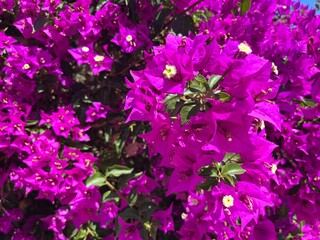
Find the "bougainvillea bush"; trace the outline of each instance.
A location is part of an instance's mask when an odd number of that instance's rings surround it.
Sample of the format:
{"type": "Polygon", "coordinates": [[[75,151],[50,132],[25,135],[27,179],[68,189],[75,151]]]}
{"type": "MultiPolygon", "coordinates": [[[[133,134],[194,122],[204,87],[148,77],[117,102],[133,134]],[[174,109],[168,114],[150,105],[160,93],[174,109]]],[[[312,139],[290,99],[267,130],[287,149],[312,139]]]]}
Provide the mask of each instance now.
{"type": "Polygon", "coordinates": [[[292,0],[113,0],[5,0],[0,3],[0,239],[106,239],[248,239],[253,240],[320,239],[320,19],[316,12],[292,0]]]}

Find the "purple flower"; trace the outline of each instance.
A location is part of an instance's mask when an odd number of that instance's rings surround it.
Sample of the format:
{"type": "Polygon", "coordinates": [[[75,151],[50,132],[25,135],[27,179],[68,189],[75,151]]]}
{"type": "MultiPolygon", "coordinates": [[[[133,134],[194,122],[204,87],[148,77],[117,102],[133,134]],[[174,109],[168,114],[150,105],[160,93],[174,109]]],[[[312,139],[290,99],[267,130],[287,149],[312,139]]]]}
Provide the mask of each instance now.
{"type": "Polygon", "coordinates": [[[100,223],[102,228],[104,228],[108,225],[110,221],[112,221],[117,218],[116,217],[118,213],[119,209],[113,201],[109,202],[107,202],[103,203],[101,208],[100,209],[100,215],[99,213],[100,219],[100,223]]]}
{"type": "Polygon", "coordinates": [[[54,12],[56,8],[61,2],[61,0],[54,0],[56,1],[49,0],[45,0],[41,8],[44,10],[48,11],[49,13],[54,14],[54,12]]]}
{"type": "Polygon", "coordinates": [[[84,46],[80,48],[77,48],[69,50],[69,52],[76,60],[78,64],[85,64],[85,63],[89,64],[92,70],[95,75],[102,71],[106,71],[110,70],[113,63],[113,60],[109,57],[105,55],[95,54],[93,50],[93,46],[92,45],[90,46],[84,46]]]}
{"type": "Polygon", "coordinates": [[[98,20],[93,16],[89,15],[85,15],[81,14],[79,17],[78,21],[80,22],[80,27],[78,30],[86,42],[92,42],[99,37],[102,26],[100,25],[98,20]]]}
{"type": "Polygon", "coordinates": [[[106,118],[106,115],[108,111],[108,107],[104,106],[101,102],[92,102],[92,105],[94,106],[89,106],[88,110],[86,112],[87,117],[86,122],[93,122],[101,118],[106,118]]]}
{"type": "Polygon", "coordinates": [[[193,65],[190,57],[186,51],[186,43],[181,37],[177,37],[170,35],[167,38],[167,44],[163,47],[154,47],[155,55],[152,60],[147,62],[147,66],[143,73],[148,80],[154,87],[162,92],[167,93],[173,93],[182,94],[186,86],[187,81],[191,81],[195,75],[193,71],[193,65]]]}
{"type": "Polygon", "coordinates": [[[275,225],[269,220],[265,219],[267,220],[262,220],[257,223],[258,224],[254,226],[253,234],[256,239],[268,239],[273,240],[277,239],[277,234],[275,229],[275,225]]]}
{"type": "Polygon", "coordinates": [[[24,38],[28,39],[32,37],[33,27],[34,23],[34,19],[30,17],[25,17],[27,18],[23,18],[18,21],[15,22],[14,25],[22,34],[24,37],[24,38]]]}
{"type": "Polygon", "coordinates": [[[124,193],[129,194],[132,189],[136,187],[136,191],[139,195],[140,193],[142,194],[149,195],[158,185],[158,184],[155,180],[144,175],[142,175],[142,176],[136,179],[130,180],[128,185],[124,188],[122,190],[124,193]]]}
{"type": "Polygon", "coordinates": [[[4,215],[0,217],[0,232],[7,234],[13,229],[13,225],[12,224],[18,221],[18,222],[22,220],[23,214],[21,210],[19,209],[13,209],[11,210],[5,211],[4,215]]]}
{"type": "Polygon", "coordinates": [[[83,46],[81,47],[68,50],[68,51],[73,57],[77,62],[80,66],[80,64],[84,64],[89,62],[89,58],[92,58],[94,54],[93,47],[94,46],[91,45],[87,46],[83,46]]]}
{"type": "Polygon", "coordinates": [[[132,110],[126,121],[127,122],[135,120],[142,121],[151,121],[154,117],[155,112],[156,114],[156,108],[162,108],[163,106],[159,104],[157,106],[157,102],[161,102],[160,101],[159,97],[151,90],[148,82],[144,79],[144,75],[139,72],[130,72],[136,82],[132,83],[127,80],[126,82],[128,87],[132,88],[131,89],[126,96],[126,100],[124,110],[131,109],[132,107],[132,110]]]}
{"type": "Polygon", "coordinates": [[[12,69],[13,68],[17,70],[21,73],[22,73],[26,74],[29,78],[33,78],[35,74],[40,68],[40,66],[36,57],[32,55],[32,49],[26,47],[14,45],[9,50],[10,56],[7,58],[6,63],[7,67],[12,69]]]}
{"type": "Polygon", "coordinates": [[[94,221],[99,218],[98,213],[101,196],[99,192],[96,188],[91,188],[93,189],[82,189],[78,193],[76,197],[70,202],[71,208],[70,212],[68,212],[67,217],[71,220],[72,220],[75,226],[79,229],[81,225],[81,224],[85,223],[90,220],[94,221]]]}
{"type": "Polygon", "coordinates": [[[182,227],[178,232],[182,239],[192,240],[193,239],[201,239],[207,228],[207,227],[203,222],[193,219],[189,221],[187,221],[185,222],[182,227]]]}
{"type": "Polygon", "coordinates": [[[121,18],[119,22],[119,33],[117,33],[111,41],[120,46],[123,52],[130,53],[135,51],[142,47],[149,48],[150,48],[151,44],[151,42],[148,36],[149,30],[147,26],[145,25],[138,25],[136,26],[129,22],[123,18],[121,18]]]}
{"type": "Polygon", "coordinates": [[[90,141],[90,139],[89,135],[84,132],[88,131],[90,128],[90,126],[88,126],[84,128],[81,128],[76,126],[74,127],[73,127],[71,131],[72,137],[73,140],[78,141],[90,141]]]}
{"type": "Polygon", "coordinates": [[[0,14],[2,14],[7,11],[12,11],[12,10],[14,6],[15,1],[13,0],[7,0],[5,1],[1,1],[0,4],[0,14]]]}
{"type": "Polygon", "coordinates": [[[113,60],[109,57],[105,55],[101,55],[97,54],[91,58],[89,59],[89,63],[94,74],[96,75],[100,73],[102,71],[108,71],[111,69],[113,62],[113,60]]]}
{"type": "Polygon", "coordinates": [[[119,240],[134,239],[140,239],[140,232],[138,228],[136,223],[127,223],[123,220],[120,218],[118,218],[118,221],[121,228],[119,235],[119,240]]]}
{"type": "Polygon", "coordinates": [[[161,224],[162,225],[158,228],[164,231],[165,233],[168,231],[173,231],[174,229],[174,224],[172,216],[172,205],[170,205],[170,207],[166,210],[160,210],[153,214],[153,219],[159,221],[161,224]]]}
{"type": "Polygon", "coordinates": [[[50,124],[52,127],[56,135],[61,136],[68,138],[70,132],[73,127],[80,124],[79,120],[78,119],[74,117],[75,111],[74,113],[73,109],[69,106],[65,107],[58,107],[58,111],[53,113],[51,114],[53,115],[49,115],[43,112],[42,111],[41,116],[42,118],[38,125],[46,124],[50,124]]]}
{"type": "MultiPolygon", "coordinates": [[[[13,38],[9,36],[6,36],[6,35],[4,31],[1,31],[0,34],[0,49],[6,49],[8,48],[16,42],[17,41],[13,38]]],[[[1,6],[0,8],[1,10],[1,6]]]]}
{"type": "MultiPolygon", "coordinates": [[[[163,116],[159,115],[159,119],[154,119],[153,123],[154,127],[153,127],[152,131],[149,132],[145,134],[140,135],[141,137],[145,139],[150,146],[151,146],[149,150],[151,155],[152,154],[160,153],[164,160],[160,163],[164,166],[172,167],[172,164],[170,162],[170,156],[173,151],[172,146],[177,140],[176,136],[177,136],[180,129],[179,128],[179,123],[176,121],[174,125],[170,124],[168,119],[167,119],[163,116]]],[[[176,170],[179,171],[179,169],[176,170]]]]}
{"type": "Polygon", "coordinates": [[[118,22],[120,17],[125,13],[121,12],[121,7],[118,5],[108,1],[102,6],[100,10],[98,10],[95,14],[96,19],[98,20],[102,28],[105,29],[107,28],[109,33],[111,34],[117,32],[119,27],[117,23],[118,22]]]}
{"type": "Polygon", "coordinates": [[[59,208],[55,214],[56,215],[51,215],[41,219],[41,221],[48,225],[48,229],[52,230],[56,235],[59,239],[65,240],[69,239],[65,237],[63,233],[63,230],[67,221],[66,216],[68,212],[68,210],[61,208],[60,210],[59,208]]]}
{"type": "Polygon", "coordinates": [[[252,116],[264,121],[266,121],[272,124],[277,130],[281,131],[281,123],[282,121],[278,106],[275,104],[270,103],[266,102],[260,102],[256,104],[254,109],[250,114],[250,116],[252,116]]]}

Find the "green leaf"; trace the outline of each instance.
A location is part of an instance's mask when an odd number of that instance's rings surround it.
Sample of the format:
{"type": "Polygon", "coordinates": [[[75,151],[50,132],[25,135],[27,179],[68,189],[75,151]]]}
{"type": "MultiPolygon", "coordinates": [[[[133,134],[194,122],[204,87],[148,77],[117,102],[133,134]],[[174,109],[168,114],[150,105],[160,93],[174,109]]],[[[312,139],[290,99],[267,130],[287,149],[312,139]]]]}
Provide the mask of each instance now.
{"type": "Polygon", "coordinates": [[[84,239],[85,238],[87,234],[85,229],[81,229],[74,238],[76,240],[84,239]]]}
{"type": "Polygon", "coordinates": [[[164,100],[165,106],[166,104],[166,109],[169,114],[173,113],[176,107],[177,102],[181,100],[180,99],[177,94],[169,94],[164,100]]]}
{"type": "Polygon", "coordinates": [[[199,192],[202,190],[206,190],[206,191],[210,190],[213,186],[217,186],[219,182],[218,183],[218,178],[208,177],[205,181],[198,184],[196,188],[197,188],[198,193],[199,192]]]}
{"type": "Polygon", "coordinates": [[[240,3],[240,14],[243,15],[247,13],[250,9],[251,5],[251,0],[242,0],[240,3]]]}
{"type": "Polygon", "coordinates": [[[106,175],[107,177],[111,176],[116,177],[118,177],[122,175],[126,175],[130,174],[133,170],[133,169],[126,166],[117,165],[117,164],[107,168],[106,175]]]}
{"type": "Polygon", "coordinates": [[[199,74],[195,76],[194,80],[198,82],[200,82],[204,84],[208,84],[208,83],[206,79],[203,75],[199,74]]]}
{"type": "Polygon", "coordinates": [[[232,162],[239,162],[241,159],[240,155],[238,154],[233,153],[229,152],[227,152],[224,157],[222,161],[225,163],[232,162]]]}
{"type": "Polygon", "coordinates": [[[138,17],[137,6],[138,3],[134,0],[125,0],[125,2],[128,8],[129,12],[129,18],[135,23],[139,22],[138,21],[138,17]]]}
{"type": "Polygon", "coordinates": [[[74,238],[78,233],[79,232],[77,228],[76,228],[72,225],[68,225],[70,226],[66,226],[66,227],[63,231],[64,235],[67,237],[69,238],[67,239],[74,239],[74,238]]]}
{"type": "Polygon", "coordinates": [[[211,174],[210,176],[213,177],[218,177],[218,173],[217,169],[212,169],[211,174]]]}
{"type": "Polygon", "coordinates": [[[104,193],[102,197],[102,202],[108,202],[112,201],[119,202],[120,199],[118,195],[115,191],[108,191],[104,193]]]}
{"type": "Polygon", "coordinates": [[[151,229],[149,231],[150,236],[152,239],[156,239],[158,227],[160,224],[158,224],[154,222],[151,224],[151,229]]]}
{"type": "Polygon", "coordinates": [[[168,104],[168,102],[175,98],[179,98],[178,95],[179,94],[168,94],[167,97],[162,101],[166,104],[168,104]]]}
{"type": "Polygon", "coordinates": [[[123,210],[123,211],[118,214],[122,219],[126,221],[126,220],[131,219],[139,219],[139,217],[138,210],[128,207],[123,210]]]}
{"type": "Polygon", "coordinates": [[[183,94],[185,96],[192,97],[190,98],[194,98],[197,96],[197,92],[196,94],[193,90],[192,92],[189,88],[186,88],[183,94]]]}
{"type": "Polygon", "coordinates": [[[210,90],[211,89],[216,88],[222,77],[221,75],[213,75],[209,78],[208,82],[210,90]]]}
{"type": "Polygon", "coordinates": [[[195,24],[199,24],[201,22],[207,22],[213,14],[210,11],[206,10],[205,11],[201,10],[199,10],[195,11],[192,15],[193,21],[194,19],[195,24]]]}
{"type": "Polygon", "coordinates": [[[143,203],[140,208],[139,211],[140,209],[140,211],[143,215],[143,220],[145,221],[149,221],[152,215],[157,209],[158,208],[157,204],[156,204],[152,202],[148,201],[148,202],[143,203]]]}
{"type": "Polygon", "coordinates": [[[221,174],[222,176],[231,175],[231,176],[235,175],[239,175],[244,173],[245,171],[239,164],[235,163],[232,163],[222,166],[221,174]]]}
{"type": "Polygon", "coordinates": [[[147,222],[143,224],[144,226],[140,231],[140,236],[142,240],[147,240],[151,239],[149,237],[149,233],[148,229],[150,228],[149,224],[147,222]]]}
{"type": "Polygon", "coordinates": [[[132,173],[129,175],[124,175],[119,178],[118,187],[120,189],[124,188],[129,180],[140,177],[143,173],[144,172],[140,172],[136,173],[132,173]]]}
{"type": "Polygon", "coordinates": [[[28,127],[36,125],[39,123],[39,120],[27,120],[26,126],[28,127]]]}
{"type": "Polygon", "coordinates": [[[111,193],[111,191],[107,191],[103,194],[102,199],[102,201],[105,202],[107,201],[111,193]]]}
{"type": "Polygon", "coordinates": [[[219,100],[223,102],[227,102],[231,100],[231,97],[228,93],[224,92],[219,92],[217,95],[219,100]]]}
{"type": "Polygon", "coordinates": [[[218,177],[218,173],[217,169],[212,166],[206,165],[208,166],[205,166],[201,168],[200,168],[198,172],[199,176],[204,177],[218,177]]]}
{"type": "Polygon", "coordinates": [[[106,176],[105,176],[101,173],[99,172],[97,172],[94,174],[86,180],[86,185],[87,187],[92,186],[97,186],[99,187],[105,185],[106,180],[106,176]]]}
{"type": "Polygon", "coordinates": [[[195,104],[193,104],[191,105],[183,106],[180,112],[181,118],[181,124],[183,125],[189,121],[191,117],[192,116],[196,116],[200,109],[200,106],[195,104]]]}
{"type": "Polygon", "coordinates": [[[86,95],[82,100],[82,102],[89,104],[93,103],[92,102],[91,98],[90,100],[86,95]]]}
{"type": "Polygon", "coordinates": [[[235,181],[233,177],[229,175],[225,175],[224,178],[228,180],[227,183],[228,183],[234,187],[235,185],[235,181]]]}
{"type": "Polygon", "coordinates": [[[303,98],[301,99],[302,101],[302,107],[310,107],[310,108],[318,106],[316,105],[318,104],[311,99],[303,98]]]}
{"type": "Polygon", "coordinates": [[[128,204],[130,207],[134,206],[138,198],[138,194],[136,192],[136,188],[133,188],[128,196],[128,201],[127,199],[128,204]]]}
{"type": "Polygon", "coordinates": [[[172,23],[172,30],[177,34],[181,34],[184,36],[188,36],[189,32],[195,33],[195,25],[193,19],[190,15],[182,14],[181,14],[177,16],[172,23]]]}
{"type": "Polygon", "coordinates": [[[206,165],[208,166],[201,167],[198,171],[199,176],[203,177],[207,177],[211,176],[212,172],[213,169],[214,171],[214,167],[212,166],[206,165]]]}
{"type": "Polygon", "coordinates": [[[201,83],[195,82],[194,81],[190,83],[189,91],[190,90],[192,92],[202,92],[202,93],[206,92],[206,89],[201,83]]]}
{"type": "Polygon", "coordinates": [[[175,106],[175,109],[171,112],[169,112],[170,116],[177,116],[181,110],[185,103],[186,102],[180,101],[178,101],[175,106]]]}
{"type": "Polygon", "coordinates": [[[284,204],[283,204],[280,209],[280,216],[284,218],[288,216],[288,209],[286,205],[284,204]]]}
{"type": "Polygon", "coordinates": [[[98,4],[97,3],[96,11],[98,11],[102,8],[104,4],[105,4],[110,0],[100,0],[98,4]]]}
{"type": "Polygon", "coordinates": [[[159,11],[158,12],[155,17],[154,26],[155,33],[159,33],[164,25],[165,23],[166,18],[169,16],[172,11],[171,9],[167,8],[163,8],[159,11]]]}
{"type": "Polygon", "coordinates": [[[201,75],[197,75],[194,79],[193,81],[189,82],[189,88],[191,92],[201,92],[203,93],[209,90],[209,86],[207,80],[201,75]]]}
{"type": "Polygon", "coordinates": [[[51,20],[45,17],[40,17],[36,19],[35,19],[32,33],[34,33],[46,25],[46,24],[51,20]]]}
{"type": "Polygon", "coordinates": [[[97,228],[97,225],[91,221],[90,221],[88,222],[87,223],[87,227],[88,225],[89,229],[95,232],[97,228]]]}
{"type": "Polygon", "coordinates": [[[121,229],[121,226],[120,226],[118,218],[120,217],[117,217],[116,223],[115,226],[116,224],[114,232],[115,234],[115,239],[118,239],[121,229]]]}

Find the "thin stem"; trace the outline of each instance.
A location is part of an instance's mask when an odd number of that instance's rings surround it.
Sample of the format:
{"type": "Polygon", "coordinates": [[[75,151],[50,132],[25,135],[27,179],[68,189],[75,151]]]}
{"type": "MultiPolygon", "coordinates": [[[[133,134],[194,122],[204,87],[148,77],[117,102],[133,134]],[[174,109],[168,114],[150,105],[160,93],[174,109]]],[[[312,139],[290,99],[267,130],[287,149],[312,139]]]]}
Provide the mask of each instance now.
{"type": "Polygon", "coordinates": [[[106,182],[105,182],[108,187],[112,190],[116,191],[118,193],[119,192],[118,189],[116,189],[107,179],[106,182]]]}

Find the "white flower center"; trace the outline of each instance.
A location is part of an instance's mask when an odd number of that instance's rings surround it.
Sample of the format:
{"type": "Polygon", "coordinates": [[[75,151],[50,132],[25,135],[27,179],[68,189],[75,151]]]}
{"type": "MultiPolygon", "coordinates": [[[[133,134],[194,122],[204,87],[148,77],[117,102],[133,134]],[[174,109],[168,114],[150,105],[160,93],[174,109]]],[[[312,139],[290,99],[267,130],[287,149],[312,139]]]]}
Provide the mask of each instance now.
{"type": "Polygon", "coordinates": [[[30,69],[30,65],[28,64],[24,64],[22,68],[24,70],[26,70],[30,69]]]}
{"type": "Polygon", "coordinates": [[[165,69],[163,72],[163,76],[164,74],[165,78],[169,79],[174,77],[177,73],[177,70],[175,66],[171,65],[167,65],[166,64],[165,69]]]}
{"type": "Polygon", "coordinates": [[[98,55],[97,54],[94,58],[94,59],[96,62],[100,62],[104,60],[104,56],[98,55]]]}
{"type": "Polygon", "coordinates": [[[126,41],[131,42],[133,39],[132,35],[127,35],[126,37],[126,41]]]}
{"type": "Polygon", "coordinates": [[[188,214],[184,213],[183,214],[182,212],[181,217],[184,221],[188,216],[188,214]]]}
{"type": "Polygon", "coordinates": [[[223,205],[227,208],[232,207],[234,204],[234,198],[230,195],[225,195],[222,200],[223,205]]]}
{"type": "Polygon", "coordinates": [[[252,48],[251,50],[250,46],[245,43],[242,43],[238,45],[238,48],[240,52],[246,52],[244,53],[248,54],[252,53],[252,48]]]}
{"type": "Polygon", "coordinates": [[[272,164],[271,171],[274,175],[275,174],[277,170],[277,165],[276,164],[272,164]]]}
{"type": "Polygon", "coordinates": [[[199,203],[197,199],[191,198],[191,201],[192,205],[197,206],[199,203]]]}
{"type": "Polygon", "coordinates": [[[89,48],[87,47],[83,47],[80,49],[84,52],[89,52],[89,48]]]}
{"type": "Polygon", "coordinates": [[[272,70],[277,76],[278,74],[278,69],[276,65],[272,62],[272,70]]]}

